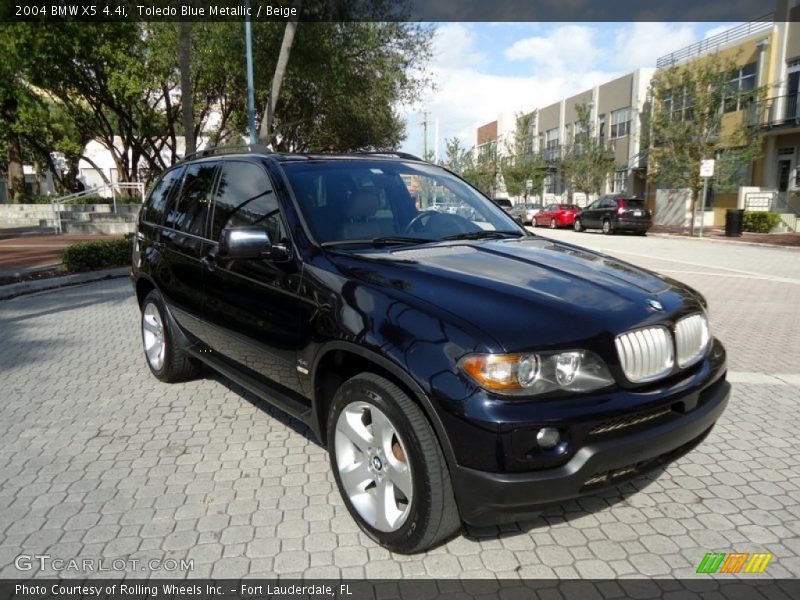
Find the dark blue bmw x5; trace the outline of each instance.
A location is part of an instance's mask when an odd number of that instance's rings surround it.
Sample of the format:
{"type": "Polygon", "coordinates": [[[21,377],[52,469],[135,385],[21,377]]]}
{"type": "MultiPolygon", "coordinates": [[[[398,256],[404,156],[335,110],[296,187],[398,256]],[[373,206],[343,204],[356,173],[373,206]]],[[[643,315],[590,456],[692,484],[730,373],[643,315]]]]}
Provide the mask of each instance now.
{"type": "Polygon", "coordinates": [[[483,525],[524,519],[545,504],[589,494],[667,464],[703,441],[725,408],[729,392],[724,347],[710,334],[704,298],[683,284],[600,254],[532,235],[483,195],[449,171],[403,154],[297,155],[276,154],[256,148],[203,151],[162,174],[140,214],[133,255],[133,285],[142,310],[141,331],[147,363],[155,376],[168,383],[193,377],[203,362],[307,424],[328,448],[336,481],[350,513],[368,535],[391,550],[405,553],[425,550],[457,532],[462,522],[483,525]],[[457,210],[444,212],[432,208],[443,199],[457,210]]]}

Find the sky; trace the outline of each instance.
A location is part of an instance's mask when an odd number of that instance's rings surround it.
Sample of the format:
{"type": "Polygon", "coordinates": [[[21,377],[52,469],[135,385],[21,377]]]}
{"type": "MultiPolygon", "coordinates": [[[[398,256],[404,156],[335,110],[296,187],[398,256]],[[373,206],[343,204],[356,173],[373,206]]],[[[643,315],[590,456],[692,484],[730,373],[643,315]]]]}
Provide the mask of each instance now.
{"type": "Polygon", "coordinates": [[[436,23],[432,59],[427,67],[436,85],[417,105],[400,107],[399,112],[405,120],[407,137],[400,150],[423,156],[423,111],[428,111],[428,148],[433,150],[435,142],[435,121],[439,122],[439,153],[443,159],[446,138],[458,137],[466,148],[474,146],[477,126],[493,121],[503,112],[531,111],[643,67],[654,67],[657,58],[733,27],[735,23],[521,23],[436,23]]]}

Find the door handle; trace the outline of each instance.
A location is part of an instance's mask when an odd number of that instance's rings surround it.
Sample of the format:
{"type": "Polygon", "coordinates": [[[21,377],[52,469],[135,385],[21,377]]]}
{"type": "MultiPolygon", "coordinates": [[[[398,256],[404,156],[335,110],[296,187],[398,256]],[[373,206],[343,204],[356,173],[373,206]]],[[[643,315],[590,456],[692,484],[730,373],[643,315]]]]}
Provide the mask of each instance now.
{"type": "Polygon", "coordinates": [[[214,256],[209,255],[205,255],[200,261],[203,265],[208,271],[213,271],[217,268],[217,264],[214,256]]]}

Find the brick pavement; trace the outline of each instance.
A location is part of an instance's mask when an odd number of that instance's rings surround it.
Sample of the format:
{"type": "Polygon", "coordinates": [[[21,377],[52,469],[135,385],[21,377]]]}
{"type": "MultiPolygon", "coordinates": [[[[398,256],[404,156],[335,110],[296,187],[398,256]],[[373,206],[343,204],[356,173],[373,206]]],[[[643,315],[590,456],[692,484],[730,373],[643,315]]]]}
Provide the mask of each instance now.
{"type": "MultiPolygon", "coordinates": [[[[63,558],[193,559],[193,572],[135,572],[139,576],[237,577],[241,576],[376,577],[691,577],[706,552],[773,552],[768,574],[773,577],[800,576],[800,459],[794,450],[800,430],[796,386],[737,383],[729,407],[714,431],[699,448],[663,471],[593,496],[551,508],[535,521],[499,528],[473,529],[425,555],[395,556],[367,539],[350,518],[336,490],[325,452],[301,425],[215,374],[185,384],[165,385],[150,376],[140,349],[137,308],[127,280],[114,280],[0,302],[0,374],[3,384],[0,422],[0,577],[43,576],[49,572],[19,572],[12,563],[19,554],[45,553],[63,558]]],[[[790,336],[798,337],[798,324],[782,304],[797,304],[794,288],[764,288],[764,282],[740,278],[713,291],[722,278],[699,277],[694,283],[710,298],[715,329],[727,342],[738,369],[763,373],[791,372],[792,362],[776,362],[770,353],[781,350],[750,321],[781,313],[790,336]],[[752,307],[755,291],[769,292],[770,304],[752,307]]]]}

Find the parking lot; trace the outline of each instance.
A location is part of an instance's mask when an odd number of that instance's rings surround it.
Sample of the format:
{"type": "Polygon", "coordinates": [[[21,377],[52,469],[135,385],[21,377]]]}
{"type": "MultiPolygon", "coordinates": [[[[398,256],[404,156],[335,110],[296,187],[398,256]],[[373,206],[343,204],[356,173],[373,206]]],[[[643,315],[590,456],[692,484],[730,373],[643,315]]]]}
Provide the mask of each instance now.
{"type": "MultiPolygon", "coordinates": [[[[708,297],[713,332],[727,345],[733,391],[728,410],[702,446],[664,470],[597,495],[550,508],[534,521],[500,528],[471,529],[435,550],[415,556],[392,555],[360,533],[338,496],[325,452],[302,426],[214,373],[185,384],[163,385],[149,374],[140,346],[137,306],[126,278],[0,301],[0,531],[0,578],[56,575],[34,563],[29,571],[16,568],[16,556],[45,553],[62,559],[83,558],[126,559],[126,571],[139,577],[211,577],[402,578],[418,577],[523,578],[692,577],[707,552],[772,552],[767,577],[800,577],[800,458],[795,450],[800,433],[800,251],[663,237],[610,236],[538,229],[536,233],[597,249],[689,283],[708,297]],[[193,560],[193,569],[162,571],[143,567],[149,560],[193,560]]],[[[87,576],[86,572],[61,571],[62,577],[87,576]]]]}

